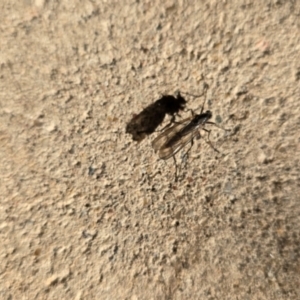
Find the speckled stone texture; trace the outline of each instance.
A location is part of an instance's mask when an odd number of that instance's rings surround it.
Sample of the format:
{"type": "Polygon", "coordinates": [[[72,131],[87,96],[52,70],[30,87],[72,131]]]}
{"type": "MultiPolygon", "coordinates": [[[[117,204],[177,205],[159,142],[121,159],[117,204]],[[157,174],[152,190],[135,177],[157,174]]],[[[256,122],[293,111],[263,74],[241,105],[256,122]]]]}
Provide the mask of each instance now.
{"type": "MultiPolygon", "coordinates": [[[[0,5],[0,175],[0,299],[79,299],[135,300],[180,299],[265,300],[300,299],[300,196],[300,1],[275,0],[259,1],[236,0],[184,1],[127,1],[56,1],[35,0],[29,1],[2,1],[0,5]],[[151,143],[158,133],[154,133],[137,145],[125,131],[126,123],[144,108],[165,94],[174,95],[176,91],[201,94],[204,80],[209,84],[208,97],[205,107],[213,112],[212,120],[230,132],[206,125],[211,130],[210,141],[221,153],[217,153],[203,141],[207,136],[195,141],[188,157],[183,157],[184,151],[177,154],[180,174],[178,182],[174,182],[174,165],[172,159],[162,162],[153,151],[151,143]]],[[[199,112],[204,99],[186,96],[188,108],[199,112]]],[[[191,116],[187,110],[177,120],[191,116]]],[[[158,131],[171,120],[168,115],[158,131]]]]}

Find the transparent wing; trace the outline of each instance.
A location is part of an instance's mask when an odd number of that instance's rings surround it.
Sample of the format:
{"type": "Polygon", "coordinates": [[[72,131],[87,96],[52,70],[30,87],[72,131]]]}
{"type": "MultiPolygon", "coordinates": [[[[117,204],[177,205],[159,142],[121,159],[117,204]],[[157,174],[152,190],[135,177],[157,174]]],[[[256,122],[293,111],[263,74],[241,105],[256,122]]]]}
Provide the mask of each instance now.
{"type": "MultiPolygon", "coordinates": [[[[170,158],[170,157],[174,155],[186,145],[194,138],[198,135],[199,135],[199,132],[197,127],[194,127],[193,129],[186,134],[179,137],[178,138],[174,143],[164,144],[164,146],[160,148],[158,153],[160,158],[165,160],[170,158]]],[[[179,133],[178,133],[179,135],[181,134],[179,133]]]]}
{"type": "Polygon", "coordinates": [[[164,147],[164,145],[168,143],[169,139],[170,140],[179,132],[191,121],[191,117],[190,117],[183,120],[179,123],[169,128],[164,131],[152,141],[152,146],[155,151],[159,150],[164,147]]]}

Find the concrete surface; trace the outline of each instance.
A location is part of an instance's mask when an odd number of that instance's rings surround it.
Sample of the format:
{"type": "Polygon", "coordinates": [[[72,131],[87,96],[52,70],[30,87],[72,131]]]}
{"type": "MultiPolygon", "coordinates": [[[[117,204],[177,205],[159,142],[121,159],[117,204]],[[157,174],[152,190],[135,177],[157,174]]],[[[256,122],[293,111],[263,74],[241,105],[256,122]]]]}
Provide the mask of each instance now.
{"type": "MultiPolygon", "coordinates": [[[[300,299],[300,224],[299,219],[300,159],[300,1],[269,0],[265,1],[158,1],[53,1],[1,1],[0,62],[0,173],[0,258],[0,299],[174,299],[300,299]],[[206,107],[213,112],[213,121],[230,130],[230,135],[212,126],[210,139],[221,154],[216,153],[202,140],[196,140],[188,159],[182,161],[181,153],[176,156],[181,169],[179,182],[173,182],[174,166],[172,159],[165,162],[158,159],[151,146],[155,133],[137,145],[125,132],[126,123],[137,113],[165,93],[174,94],[177,90],[200,95],[204,79],[210,85],[206,107]]],[[[189,108],[199,112],[203,99],[186,96],[189,108]]],[[[190,112],[183,112],[182,118],[189,116],[190,112]]]]}

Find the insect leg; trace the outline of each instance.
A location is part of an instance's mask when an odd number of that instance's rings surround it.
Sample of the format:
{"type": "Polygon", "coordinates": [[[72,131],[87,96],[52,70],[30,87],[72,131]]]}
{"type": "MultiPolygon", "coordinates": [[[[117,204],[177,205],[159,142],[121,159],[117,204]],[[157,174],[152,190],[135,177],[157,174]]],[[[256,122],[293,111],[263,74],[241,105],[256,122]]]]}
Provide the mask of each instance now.
{"type": "Polygon", "coordinates": [[[224,130],[225,131],[229,131],[231,130],[225,129],[222,127],[213,122],[209,121],[207,121],[206,124],[210,124],[214,125],[220,129],[224,130]]]}
{"type": "Polygon", "coordinates": [[[213,149],[214,150],[219,153],[220,153],[212,144],[209,138],[211,130],[205,129],[207,128],[201,128],[205,131],[208,132],[208,141],[205,140],[206,143],[210,145],[211,149],[212,147],[213,149]]]}
{"type": "MultiPolygon", "coordinates": [[[[188,109],[185,111],[190,111],[192,115],[193,118],[195,115],[195,113],[193,109],[188,109]]],[[[176,123],[175,121],[174,123],[176,123]]]]}
{"type": "Polygon", "coordinates": [[[175,167],[175,181],[176,183],[178,179],[177,164],[176,159],[174,154],[173,156],[175,167]]]}
{"type": "Polygon", "coordinates": [[[201,110],[200,114],[202,114],[203,113],[204,105],[206,101],[207,95],[207,91],[209,87],[210,86],[206,83],[204,83],[204,91],[205,95],[203,104],[201,110]]]}
{"type": "Polygon", "coordinates": [[[202,97],[209,87],[209,86],[205,81],[204,84],[204,89],[203,87],[204,91],[201,95],[196,95],[185,92],[180,92],[182,93],[189,96],[196,98],[202,97]]]}
{"type": "Polygon", "coordinates": [[[172,117],[169,123],[161,129],[156,131],[162,132],[173,124],[178,124],[181,122],[176,122],[175,120],[175,116],[172,116],[172,117]]]}
{"type": "Polygon", "coordinates": [[[187,157],[194,143],[194,139],[195,138],[191,139],[191,143],[189,148],[186,152],[183,157],[184,160],[186,156],[187,157]]]}
{"type": "Polygon", "coordinates": [[[161,129],[156,131],[160,132],[163,132],[164,130],[172,125],[172,121],[171,120],[168,124],[161,129]]]}

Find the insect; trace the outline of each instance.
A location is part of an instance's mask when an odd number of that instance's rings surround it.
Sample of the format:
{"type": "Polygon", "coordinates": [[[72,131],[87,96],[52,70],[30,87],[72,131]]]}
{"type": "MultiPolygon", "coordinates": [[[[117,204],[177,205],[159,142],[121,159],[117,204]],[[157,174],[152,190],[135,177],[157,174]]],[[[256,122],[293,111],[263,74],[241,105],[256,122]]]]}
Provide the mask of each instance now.
{"type": "Polygon", "coordinates": [[[169,95],[164,95],[159,99],[145,108],[144,110],[130,120],[126,126],[126,133],[132,134],[132,139],[139,142],[143,140],[146,136],[152,134],[156,129],[163,121],[166,114],[170,115],[172,117],[168,126],[175,122],[175,115],[179,115],[179,112],[184,109],[186,104],[186,101],[181,95],[179,91],[175,96],[169,95]]]}
{"type": "MultiPolygon", "coordinates": [[[[173,127],[168,128],[164,131],[157,137],[153,140],[152,145],[153,149],[158,152],[158,154],[161,159],[166,160],[173,156],[176,168],[175,173],[175,181],[177,181],[177,165],[175,155],[177,153],[184,147],[191,142],[191,146],[185,154],[185,157],[193,146],[194,138],[201,137],[199,130],[200,128],[208,133],[207,142],[216,152],[220,152],[215,148],[214,148],[209,139],[209,136],[211,131],[205,128],[205,124],[212,124],[224,130],[225,130],[213,122],[209,121],[212,117],[212,112],[208,110],[205,112],[203,112],[204,106],[205,101],[204,102],[200,114],[195,114],[192,110],[192,117],[187,118],[177,123],[173,127]]],[[[204,90],[208,90],[208,85],[206,85],[204,90]]]]}

